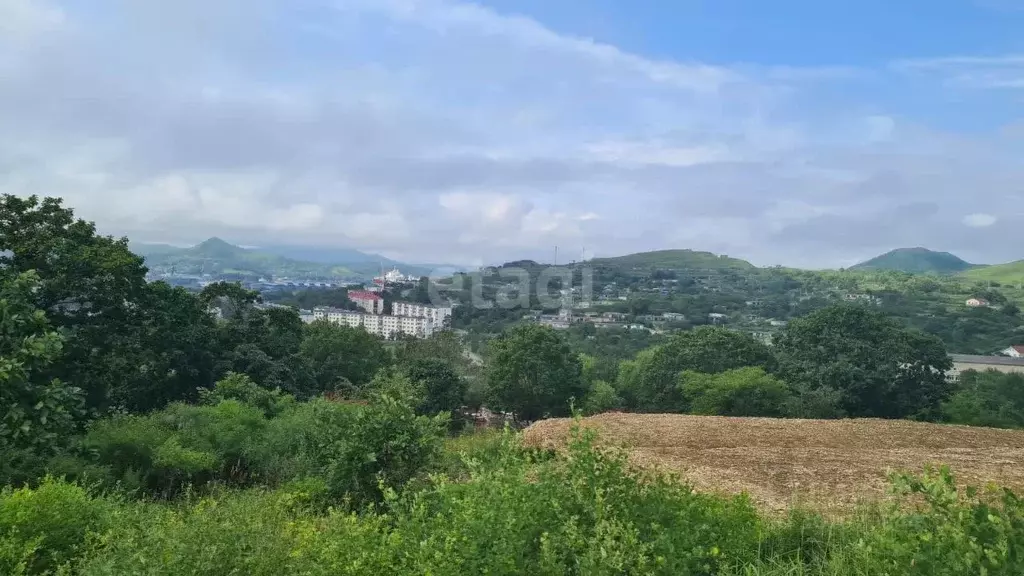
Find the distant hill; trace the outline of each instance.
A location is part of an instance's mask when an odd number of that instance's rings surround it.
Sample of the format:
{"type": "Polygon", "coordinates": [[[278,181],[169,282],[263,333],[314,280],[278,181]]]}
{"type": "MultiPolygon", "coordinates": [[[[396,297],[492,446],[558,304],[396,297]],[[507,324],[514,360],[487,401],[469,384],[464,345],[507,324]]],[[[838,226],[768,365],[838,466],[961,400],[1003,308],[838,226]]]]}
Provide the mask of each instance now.
{"type": "Polygon", "coordinates": [[[925,248],[918,247],[896,249],[851,267],[854,270],[888,270],[916,273],[952,274],[975,268],[975,266],[950,253],[933,251],[925,248]]]}
{"type": "Polygon", "coordinates": [[[234,274],[249,276],[336,279],[359,277],[358,272],[343,266],[301,261],[257,250],[251,250],[236,246],[218,238],[211,238],[195,246],[188,248],[179,248],[162,244],[133,244],[132,249],[144,258],[148,267],[154,271],[186,275],[203,274],[234,274]]]}
{"type": "Polygon", "coordinates": [[[361,276],[369,277],[378,275],[382,268],[386,271],[397,268],[404,274],[415,276],[445,276],[464,268],[448,264],[412,264],[391,259],[375,253],[368,253],[349,248],[343,248],[289,245],[272,245],[257,247],[258,251],[276,255],[295,260],[346,267],[361,276]]]}
{"type": "Polygon", "coordinates": [[[131,243],[130,247],[134,252],[146,258],[147,267],[164,272],[172,270],[179,274],[196,274],[203,273],[220,274],[231,273],[260,276],[279,276],[328,279],[351,278],[368,279],[396,267],[405,274],[414,276],[451,274],[462,267],[429,264],[413,265],[392,260],[379,255],[364,253],[353,249],[291,246],[271,246],[248,249],[237,246],[218,238],[211,238],[195,246],[186,248],[163,244],[131,243]]]}
{"type": "Polygon", "coordinates": [[[591,265],[615,267],[625,269],[645,269],[652,270],[656,269],[673,270],[751,270],[756,267],[748,261],[706,252],[682,249],[678,250],[664,250],[639,253],[616,257],[604,258],[596,258],[587,262],[591,265]]]}
{"type": "Polygon", "coordinates": [[[297,246],[293,245],[272,245],[268,246],[260,246],[257,250],[295,260],[327,264],[373,264],[379,267],[382,263],[386,267],[401,264],[379,255],[362,252],[358,250],[345,248],[297,246]]]}
{"type": "Polygon", "coordinates": [[[994,265],[974,268],[961,273],[961,276],[967,277],[975,280],[997,282],[1001,284],[1024,284],[1024,260],[1020,260],[1014,262],[998,265],[994,265]]]}

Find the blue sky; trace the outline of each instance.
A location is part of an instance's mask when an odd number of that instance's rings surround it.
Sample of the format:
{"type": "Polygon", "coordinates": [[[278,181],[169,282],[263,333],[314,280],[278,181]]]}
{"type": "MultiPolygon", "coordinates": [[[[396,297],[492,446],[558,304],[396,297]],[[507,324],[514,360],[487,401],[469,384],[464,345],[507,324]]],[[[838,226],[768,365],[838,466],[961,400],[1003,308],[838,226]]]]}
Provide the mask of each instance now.
{"type": "Polygon", "coordinates": [[[554,245],[604,256],[662,248],[691,248],[731,254],[764,265],[841,267],[896,247],[924,245],[983,263],[1024,259],[1024,1],[888,2],[577,0],[187,0],[151,4],[111,0],[0,0],[0,192],[59,194],[104,231],[144,241],[197,242],[214,234],[245,245],[283,242],[360,248],[407,260],[475,264],[546,256],[554,245]]]}
{"type": "Polygon", "coordinates": [[[933,2],[894,2],[886,0],[839,0],[828,2],[809,0],[781,0],[767,3],[754,0],[569,0],[554,2],[541,0],[493,0],[483,3],[505,13],[517,13],[533,18],[561,33],[595,38],[626,50],[659,58],[702,61],[725,65],[748,63],[767,65],[883,67],[896,58],[925,58],[951,54],[993,54],[1024,50],[1024,6],[1018,0],[941,0],[933,2]]]}

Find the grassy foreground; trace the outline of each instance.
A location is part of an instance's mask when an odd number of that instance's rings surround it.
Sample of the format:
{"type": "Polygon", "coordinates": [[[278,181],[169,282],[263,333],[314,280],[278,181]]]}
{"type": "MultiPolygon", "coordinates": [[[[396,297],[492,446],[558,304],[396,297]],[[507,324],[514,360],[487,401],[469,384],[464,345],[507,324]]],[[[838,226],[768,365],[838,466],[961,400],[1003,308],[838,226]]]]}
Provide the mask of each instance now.
{"type": "Polygon", "coordinates": [[[407,485],[401,494],[386,489],[383,504],[353,510],[327,496],[322,481],[295,482],[277,489],[212,490],[166,502],[133,500],[113,493],[95,494],[81,486],[50,478],[33,487],[0,493],[0,574],[162,575],[401,574],[587,574],[872,574],[1024,574],[1024,504],[1009,491],[958,492],[952,479],[942,470],[917,478],[895,478],[892,486],[902,497],[902,507],[866,509],[854,519],[837,524],[795,509],[784,521],[762,518],[746,497],[707,496],[672,478],[647,474],[629,467],[623,454],[595,448],[592,432],[574,429],[568,450],[560,456],[524,448],[514,433],[472,436],[452,442],[429,476],[407,485]]]}

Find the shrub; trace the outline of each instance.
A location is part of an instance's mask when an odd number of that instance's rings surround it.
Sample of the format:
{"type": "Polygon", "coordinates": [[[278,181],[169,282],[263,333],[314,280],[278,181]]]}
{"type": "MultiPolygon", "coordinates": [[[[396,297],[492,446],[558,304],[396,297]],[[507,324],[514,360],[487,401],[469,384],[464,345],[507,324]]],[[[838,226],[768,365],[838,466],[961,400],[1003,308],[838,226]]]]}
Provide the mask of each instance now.
{"type": "Polygon", "coordinates": [[[921,477],[902,475],[894,478],[894,489],[905,501],[912,496],[923,500],[923,506],[914,512],[904,513],[898,509],[891,510],[879,527],[871,532],[856,549],[857,555],[881,569],[880,574],[913,565],[915,573],[940,576],[944,575],[977,574],[999,575],[1021,574],[1024,569],[1024,501],[1007,489],[982,496],[973,488],[959,491],[947,467],[936,470],[929,470],[921,477]]]}
{"type": "Polygon", "coordinates": [[[725,499],[695,494],[686,486],[665,477],[643,475],[629,468],[622,453],[601,451],[594,447],[590,435],[577,431],[565,459],[540,462],[521,449],[515,436],[506,433],[499,457],[487,463],[469,460],[469,479],[458,484],[441,480],[435,487],[393,503],[395,531],[406,545],[396,556],[404,561],[400,573],[477,574],[619,574],[626,573],[711,574],[723,563],[751,558],[756,548],[757,516],[744,498],[725,499]]]}
{"type": "Polygon", "coordinates": [[[297,549],[310,521],[295,513],[281,494],[252,489],[244,492],[213,492],[210,496],[187,499],[173,506],[138,503],[121,509],[114,525],[79,562],[74,572],[83,576],[133,575],[155,576],[243,574],[257,576],[274,576],[297,573],[291,553],[297,549]]]}
{"type": "Polygon", "coordinates": [[[316,399],[300,404],[271,421],[262,442],[248,451],[248,459],[257,463],[261,474],[272,484],[299,478],[319,477],[324,479],[332,498],[348,498],[357,503],[378,501],[382,498],[381,485],[399,488],[424,470],[439,455],[448,421],[446,414],[434,417],[418,416],[413,408],[417,403],[409,381],[401,375],[375,380],[373,397],[366,405],[316,399]]]}
{"type": "Polygon", "coordinates": [[[770,417],[782,415],[784,408],[790,397],[790,392],[786,384],[767,374],[760,368],[750,367],[730,370],[717,374],[706,374],[689,371],[682,372],[679,377],[679,386],[680,390],[689,403],[691,411],[696,414],[731,416],[763,416],[770,417]]]}
{"type": "Polygon", "coordinates": [[[216,405],[225,400],[235,400],[245,404],[262,410],[267,417],[276,416],[295,403],[294,397],[284,393],[279,389],[270,390],[256,384],[245,374],[229,372],[225,377],[216,383],[213,389],[200,389],[200,399],[203,404],[216,405]]]}
{"type": "Polygon", "coordinates": [[[109,521],[109,504],[105,500],[92,498],[81,487],[48,477],[36,488],[4,489],[0,494],[0,574],[32,573],[41,573],[54,569],[76,557],[81,551],[89,534],[103,530],[109,521]]]}
{"type": "Polygon", "coordinates": [[[598,380],[593,382],[587,394],[583,399],[582,410],[585,415],[592,415],[620,408],[623,402],[612,385],[602,380],[598,380]]]}

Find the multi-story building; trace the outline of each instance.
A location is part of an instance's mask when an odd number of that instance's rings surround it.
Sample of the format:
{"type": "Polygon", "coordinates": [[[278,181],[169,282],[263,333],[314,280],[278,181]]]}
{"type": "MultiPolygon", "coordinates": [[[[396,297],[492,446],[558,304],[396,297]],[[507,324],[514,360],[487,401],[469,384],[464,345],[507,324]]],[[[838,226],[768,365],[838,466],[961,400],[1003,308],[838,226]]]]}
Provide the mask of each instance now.
{"type": "Polygon", "coordinates": [[[330,308],[314,308],[313,313],[314,320],[326,320],[333,323],[355,327],[362,327],[372,334],[388,339],[398,334],[409,335],[422,338],[427,337],[433,334],[435,326],[431,318],[376,314],[330,308]]]}
{"type": "Polygon", "coordinates": [[[380,294],[368,291],[350,291],[347,295],[349,299],[362,309],[371,314],[383,314],[384,310],[384,301],[380,294]]]}
{"type": "Polygon", "coordinates": [[[404,302],[394,302],[392,310],[394,315],[399,316],[430,319],[437,328],[445,325],[452,314],[452,307],[434,306],[416,303],[404,302]]]}

